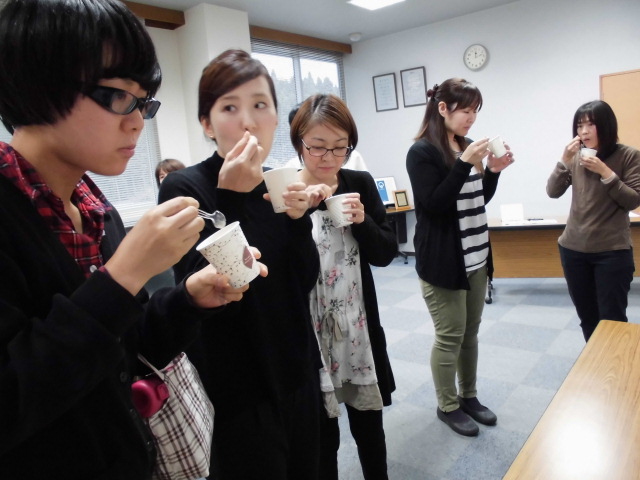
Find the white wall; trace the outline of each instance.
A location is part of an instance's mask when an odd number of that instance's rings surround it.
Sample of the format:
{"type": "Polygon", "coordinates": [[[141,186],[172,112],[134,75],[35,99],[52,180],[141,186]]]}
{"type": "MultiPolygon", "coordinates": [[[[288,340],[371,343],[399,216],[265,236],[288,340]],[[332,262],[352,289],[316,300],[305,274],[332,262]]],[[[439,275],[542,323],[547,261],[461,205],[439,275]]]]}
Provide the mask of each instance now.
{"type": "Polygon", "coordinates": [[[180,160],[187,165],[199,162],[211,155],[215,148],[213,142],[205,138],[197,116],[198,85],[203,68],[217,55],[230,48],[238,48],[250,51],[250,41],[248,17],[246,12],[206,4],[202,4],[185,11],[185,25],[173,31],[150,28],[149,31],[157,50],[157,54],[163,73],[163,82],[157,97],[163,104],[157,115],[161,154],[163,158],[172,157],[180,160]]]}
{"type": "MultiPolygon", "coordinates": [[[[547,178],[571,136],[571,125],[574,112],[582,103],[599,98],[599,75],[640,68],[640,0],[582,0],[522,0],[508,5],[353,45],[353,54],[345,56],[345,72],[348,104],[357,122],[360,136],[358,146],[374,176],[395,176],[397,188],[411,189],[405,166],[405,157],[424,115],[424,106],[403,108],[399,71],[424,65],[429,87],[450,77],[461,76],[476,84],[484,95],[484,105],[469,135],[473,138],[501,134],[515,153],[516,163],[502,174],[497,194],[487,208],[490,217],[499,217],[499,205],[505,203],[524,203],[525,216],[536,217],[567,214],[571,195],[555,200],[549,199],[544,192],[547,178]],[[375,112],[372,76],[395,71],[398,85],[399,110],[375,112]],[[466,46],[480,42],[489,49],[490,60],[482,70],[475,72],[466,69],[461,60],[466,46]]],[[[415,217],[409,215],[409,241],[402,249],[413,251],[412,237],[415,217]]]]}
{"type": "Polygon", "coordinates": [[[157,123],[160,148],[162,158],[175,158],[188,165],[192,164],[188,137],[186,112],[184,102],[184,90],[182,82],[180,63],[180,53],[178,47],[176,32],[162,29],[150,28],[149,32],[155,45],[158,58],[163,74],[163,79],[160,89],[156,95],[162,104],[157,116],[157,123]]]}

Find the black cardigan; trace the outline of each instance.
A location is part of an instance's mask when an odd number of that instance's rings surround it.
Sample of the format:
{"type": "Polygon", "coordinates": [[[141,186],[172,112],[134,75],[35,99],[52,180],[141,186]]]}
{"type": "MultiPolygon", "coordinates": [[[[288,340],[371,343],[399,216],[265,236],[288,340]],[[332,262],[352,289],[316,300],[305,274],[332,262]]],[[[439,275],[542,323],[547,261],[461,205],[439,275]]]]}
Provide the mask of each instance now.
{"type": "MultiPolygon", "coordinates": [[[[471,170],[472,165],[459,159],[450,168],[445,162],[444,156],[436,146],[424,139],[418,141],[411,146],[406,156],[406,166],[412,186],[417,221],[415,229],[414,242],[416,258],[416,270],[420,278],[430,284],[444,288],[469,290],[470,286],[466,275],[457,208],[457,197],[471,170]]],[[[495,193],[500,174],[485,169],[482,181],[485,205],[489,202],[495,193]]],[[[487,269],[490,279],[493,273],[491,250],[487,262],[487,269]]]]}
{"type": "MultiPolygon", "coordinates": [[[[60,478],[70,479],[148,479],[156,459],[151,434],[132,405],[130,387],[133,375],[142,372],[136,353],[141,350],[156,365],[163,366],[195,336],[201,317],[211,315],[190,306],[184,287],[159,291],[149,302],[144,292],[135,298],[108,276],[98,271],[86,279],[72,257],[39,215],[26,196],[0,174],[0,479],[60,478]],[[180,312],[179,323],[174,323],[164,312],[180,312]]],[[[110,257],[124,235],[124,229],[118,213],[114,210],[105,217],[105,234],[101,247],[105,262],[110,257]]]]}
{"type": "MultiPolygon", "coordinates": [[[[391,405],[391,394],[396,388],[394,379],[386,348],[386,338],[380,319],[374,281],[370,265],[381,267],[389,265],[396,255],[398,247],[395,234],[386,217],[386,212],[374,181],[368,172],[341,169],[338,174],[338,187],[334,195],[355,192],[360,193],[360,199],[365,207],[365,219],[363,223],[351,225],[352,232],[359,245],[361,273],[363,285],[363,293],[369,334],[379,387],[384,405],[391,405]]],[[[321,202],[320,209],[326,209],[325,205],[321,202]]]]}
{"type": "MultiPolygon", "coordinates": [[[[310,317],[308,296],[317,279],[319,268],[319,258],[311,233],[312,222],[308,214],[294,221],[284,213],[275,214],[271,204],[261,197],[267,192],[263,182],[250,193],[242,193],[217,188],[219,171],[224,160],[217,154],[195,165],[169,174],[161,184],[159,200],[163,201],[178,196],[191,196],[199,201],[201,209],[211,212],[219,210],[225,215],[228,223],[238,220],[249,244],[259,249],[262,255],[261,260],[269,269],[269,276],[254,278],[242,300],[226,306],[223,312],[203,324],[201,337],[187,352],[197,368],[216,410],[216,422],[222,421],[258,402],[268,399],[275,401],[292,393],[318,374],[321,365],[319,352],[310,317]]],[[[194,247],[174,268],[176,282],[208,263],[194,247]]],[[[202,241],[217,230],[208,220],[200,237],[202,241]]]]}

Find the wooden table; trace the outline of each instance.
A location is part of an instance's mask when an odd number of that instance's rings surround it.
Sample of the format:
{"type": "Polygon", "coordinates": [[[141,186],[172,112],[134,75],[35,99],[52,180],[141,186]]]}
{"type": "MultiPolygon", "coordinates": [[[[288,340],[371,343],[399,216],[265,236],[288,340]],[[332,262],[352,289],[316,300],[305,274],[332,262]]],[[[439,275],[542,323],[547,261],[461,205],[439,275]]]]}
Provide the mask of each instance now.
{"type": "Polygon", "coordinates": [[[627,480],[640,479],[640,325],[602,320],[558,391],[503,479],[508,480],[627,480]]]}
{"type": "MultiPolygon", "coordinates": [[[[508,226],[502,226],[500,220],[490,219],[489,226],[495,272],[493,278],[530,278],[563,277],[557,241],[565,226],[566,217],[550,217],[558,223],[550,224],[508,226]]],[[[634,246],[634,258],[636,266],[635,276],[640,276],[640,217],[631,217],[631,233],[634,246]]]]}

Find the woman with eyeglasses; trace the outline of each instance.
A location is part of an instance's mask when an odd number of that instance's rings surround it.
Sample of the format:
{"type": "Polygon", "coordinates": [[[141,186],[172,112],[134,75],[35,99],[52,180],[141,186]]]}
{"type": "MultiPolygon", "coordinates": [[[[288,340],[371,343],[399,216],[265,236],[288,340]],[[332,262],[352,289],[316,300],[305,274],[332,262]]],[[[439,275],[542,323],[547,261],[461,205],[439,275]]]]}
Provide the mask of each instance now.
{"type": "Polygon", "coordinates": [[[570,296],[576,308],[584,338],[587,342],[601,319],[627,322],[626,310],[628,303],[628,296],[635,269],[628,212],[640,207],[640,150],[618,143],[618,123],[612,108],[604,101],[596,100],[584,104],[578,108],[574,115],[572,127],[573,138],[565,147],[562,156],[548,179],[547,190],[549,197],[558,198],[571,188],[571,206],[566,226],[558,241],[561,261],[570,296]]]}
{"type": "MultiPolygon", "coordinates": [[[[161,183],[160,200],[167,200],[180,195],[194,196],[200,203],[200,207],[208,212],[221,211],[229,222],[238,221],[248,241],[259,249],[269,272],[267,277],[254,279],[241,302],[226,307],[217,317],[202,325],[200,338],[187,351],[199,372],[216,411],[212,453],[213,465],[212,478],[223,480],[317,479],[319,421],[321,410],[319,383],[320,358],[311,325],[308,298],[318,276],[318,255],[311,233],[311,220],[307,211],[310,201],[303,182],[292,183],[285,194],[288,211],[275,214],[263,181],[263,163],[270,152],[278,119],[274,83],[265,67],[244,50],[228,50],[216,57],[204,68],[199,85],[198,114],[204,133],[217,147],[212,156],[194,165],[172,173],[161,183]]],[[[193,248],[173,269],[178,282],[208,262],[193,248]]],[[[201,232],[201,240],[214,233],[217,229],[211,223],[201,232]]]]}
{"type": "Polygon", "coordinates": [[[387,457],[382,415],[383,406],[391,405],[391,394],[396,388],[386,349],[385,335],[380,320],[374,283],[370,265],[381,267],[389,265],[398,251],[395,234],[386,219],[386,212],[370,173],[342,168],[358,141],[358,133],[354,120],[345,103],[336,95],[314,95],[303,103],[292,121],[290,133],[291,140],[303,166],[299,175],[319,204],[312,216],[314,237],[320,258],[320,273],[310,297],[311,313],[324,364],[321,373],[321,386],[326,412],[323,421],[320,467],[320,480],[338,480],[337,456],[340,442],[338,419],[341,403],[345,403],[351,432],[356,443],[365,480],[387,480],[387,457]],[[322,200],[341,194],[347,194],[343,203],[352,223],[347,226],[336,226],[322,200]]]}
{"type": "Polygon", "coordinates": [[[197,215],[197,201],[181,197],[151,209],[127,235],[117,212],[85,172],[114,176],[123,172],[135,149],[145,118],[152,118],[160,104],[152,97],[160,85],[161,75],[152,43],[143,25],[123,4],[112,0],[7,0],[0,11],[0,118],[13,136],[10,144],[0,143],[0,413],[0,479],[150,479],[157,456],[152,435],[131,402],[132,377],[146,373],[136,354],[141,353],[155,365],[164,366],[197,335],[200,323],[219,307],[242,297],[243,289],[235,290],[211,266],[195,273],[175,288],[158,291],[150,301],[142,287],[148,279],[170,267],[195,243],[204,222],[197,215]]]}

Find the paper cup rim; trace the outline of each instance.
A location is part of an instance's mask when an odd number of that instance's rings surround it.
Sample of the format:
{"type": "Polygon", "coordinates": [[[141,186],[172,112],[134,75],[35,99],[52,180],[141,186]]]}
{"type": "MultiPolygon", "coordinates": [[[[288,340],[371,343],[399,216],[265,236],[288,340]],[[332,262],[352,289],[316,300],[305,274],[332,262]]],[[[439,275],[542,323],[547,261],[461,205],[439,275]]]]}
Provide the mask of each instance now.
{"type": "Polygon", "coordinates": [[[272,168],[263,172],[263,176],[266,175],[268,176],[272,174],[272,173],[286,171],[294,171],[297,175],[297,173],[300,169],[297,167],[279,167],[275,168],[272,168]]]}
{"type": "Polygon", "coordinates": [[[327,202],[334,203],[332,200],[337,199],[339,199],[347,196],[348,194],[349,193],[344,193],[346,194],[333,195],[325,200],[325,205],[327,202]]]}
{"type": "Polygon", "coordinates": [[[227,236],[239,225],[239,221],[235,221],[227,225],[221,229],[211,235],[205,239],[196,246],[196,250],[200,252],[202,250],[208,247],[212,244],[227,236]]]}
{"type": "Polygon", "coordinates": [[[591,153],[592,151],[594,156],[596,153],[597,155],[597,149],[595,149],[587,147],[581,147],[580,152],[580,153],[587,152],[587,151],[591,153]]]}

